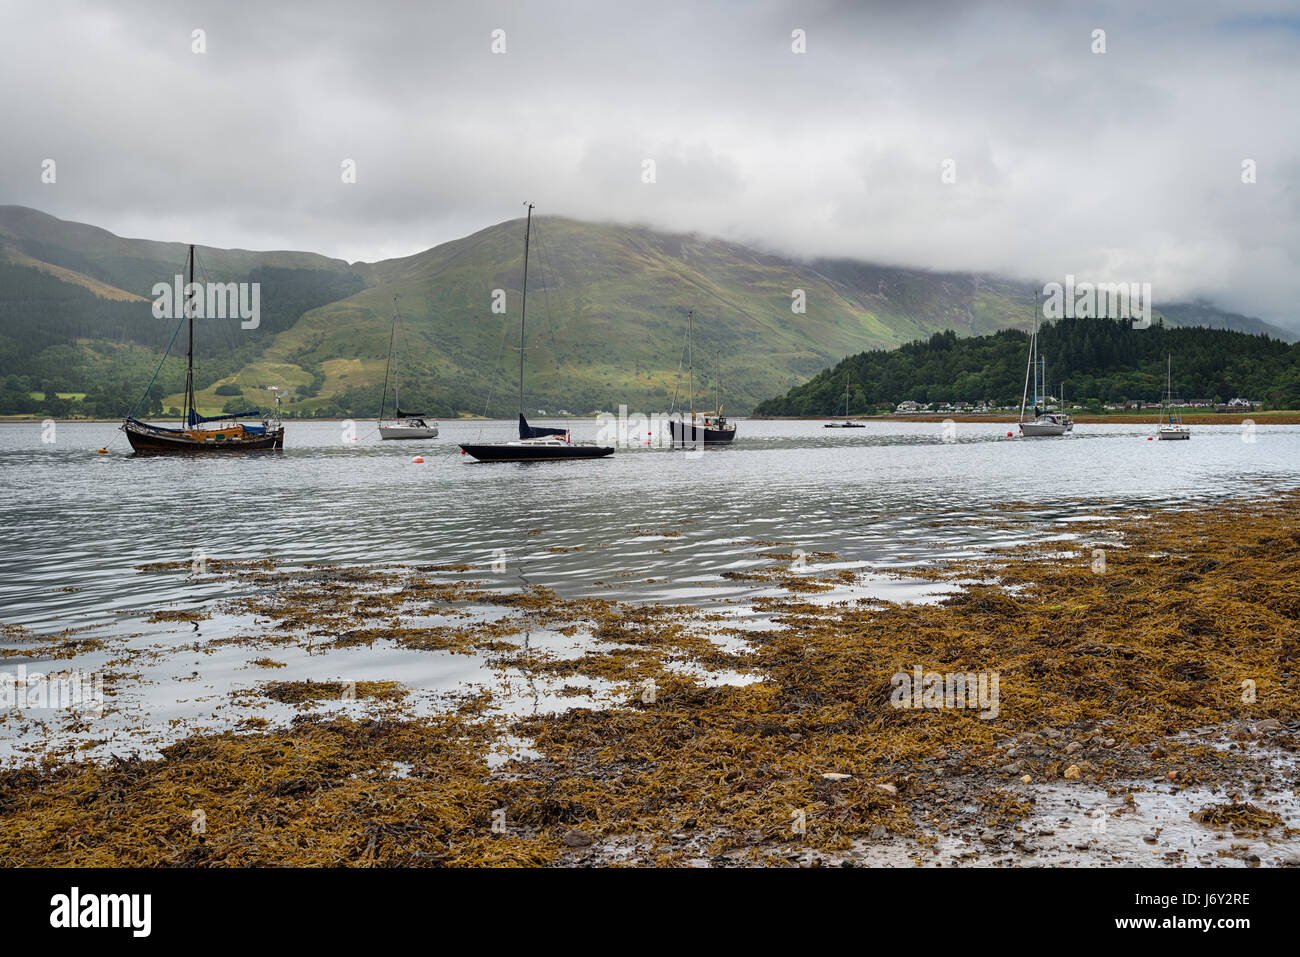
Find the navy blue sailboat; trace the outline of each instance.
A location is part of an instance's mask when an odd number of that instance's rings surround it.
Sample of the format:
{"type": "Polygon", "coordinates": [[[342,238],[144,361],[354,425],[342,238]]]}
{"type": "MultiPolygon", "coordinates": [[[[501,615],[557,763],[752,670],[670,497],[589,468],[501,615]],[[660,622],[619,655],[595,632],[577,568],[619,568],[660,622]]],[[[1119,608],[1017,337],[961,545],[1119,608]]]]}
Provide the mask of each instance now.
{"type": "Polygon", "coordinates": [[[529,202],[525,234],[523,288],[521,299],[519,390],[519,439],[502,443],[487,443],[461,444],[462,453],[467,454],[481,462],[524,461],[543,461],[602,458],[613,453],[615,448],[587,442],[573,442],[567,429],[529,426],[523,412],[524,355],[527,279],[532,204],[529,202]]]}

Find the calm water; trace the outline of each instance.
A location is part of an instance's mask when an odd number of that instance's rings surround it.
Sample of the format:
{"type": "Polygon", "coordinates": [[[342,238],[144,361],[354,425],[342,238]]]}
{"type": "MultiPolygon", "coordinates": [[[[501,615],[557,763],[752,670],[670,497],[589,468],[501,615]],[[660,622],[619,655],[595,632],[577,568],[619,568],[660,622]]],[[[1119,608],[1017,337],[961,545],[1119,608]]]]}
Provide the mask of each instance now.
{"type": "MultiPolygon", "coordinates": [[[[608,459],[575,463],[479,464],[460,454],[456,442],[513,438],[514,423],[443,422],[439,439],[418,443],[380,442],[368,422],[358,423],[359,441],[346,441],[341,423],[288,423],[285,451],[227,458],[133,458],[113,424],[60,424],[50,445],[37,424],[0,424],[0,621],[47,633],[75,627],[115,639],[105,650],[55,662],[43,661],[37,647],[1,663],[5,668],[107,670],[113,683],[109,716],[87,731],[64,715],[52,724],[0,718],[0,759],[38,757],[56,741],[75,741],[89,753],[147,752],[188,731],[231,723],[231,694],[269,679],[398,680],[431,699],[479,684],[530,710],[582,704],[524,675],[496,670],[470,656],[383,647],[334,649],[275,648],[271,653],[284,667],[268,673],[253,661],[267,653],[235,644],[204,646],[211,639],[256,633],[256,623],[216,609],[237,585],[219,576],[191,580],[187,568],[197,551],[210,559],[274,558],[292,565],[321,563],[466,564],[490,587],[514,589],[525,579],[565,595],[697,604],[723,610],[731,624],[764,626],[747,602],[773,586],[725,579],[721,573],[771,564],[760,553],[775,548],[837,553],[826,565],[872,569],[851,594],[922,599],[934,586],[889,576],[888,569],[958,557],[1029,537],[1068,537],[1081,519],[1300,486],[1300,427],[1259,427],[1248,442],[1237,426],[1195,427],[1191,442],[1148,442],[1153,425],[1081,426],[1062,439],[1008,439],[1006,424],[957,424],[948,437],[939,423],[876,423],[859,430],[827,430],[819,422],[740,421],[737,444],[698,455],[644,448],[621,450],[608,459]],[[145,615],[166,608],[218,611],[199,624],[145,623],[145,615]],[[989,527],[1004,503],[1033,503],[1014,528],[989,527]],[[145,574],[135,565],[180,562],[182,570],[145,574]],[[110,456],[93,451],[116,436],[110,456]],[[503,556],[506,572],[492,572],[492,561],[503,556]]],[[[575,654],[582,638],[533,631],[530,648],[575,654]]],[[[289,706],[269,704],[257,714],[275,720],[293,716],[289,706]]],[[[594,422],[566,422],[578,438],[595,436],[594,422]]],[[[831,592],[813,596],[820,602],[851,597],[831,592]]]]}

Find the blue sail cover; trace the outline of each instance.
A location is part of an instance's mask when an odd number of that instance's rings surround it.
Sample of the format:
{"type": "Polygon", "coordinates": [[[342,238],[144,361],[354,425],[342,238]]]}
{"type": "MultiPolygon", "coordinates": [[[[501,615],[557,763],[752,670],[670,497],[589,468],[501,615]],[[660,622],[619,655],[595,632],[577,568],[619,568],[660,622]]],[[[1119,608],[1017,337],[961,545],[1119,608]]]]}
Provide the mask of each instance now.
{"type": "Polygon", "coordinates": [[[205,417],[200,415],[194,410],[190,408],[188,418],[188,424],[191,426],[206,422],[224,421],[244,417],[256,417],[262,414],[258,411],[254,410],[218,415],[219,416],[205,417]]]}
{"type": "Polygon", "coordinates": [[[564,436],[568,433],[566,429],[561,429],[537,427],[530,427],[522,413],[519,416],[519,429],[520,439],[538,438],[550,435],[564,436]]]}

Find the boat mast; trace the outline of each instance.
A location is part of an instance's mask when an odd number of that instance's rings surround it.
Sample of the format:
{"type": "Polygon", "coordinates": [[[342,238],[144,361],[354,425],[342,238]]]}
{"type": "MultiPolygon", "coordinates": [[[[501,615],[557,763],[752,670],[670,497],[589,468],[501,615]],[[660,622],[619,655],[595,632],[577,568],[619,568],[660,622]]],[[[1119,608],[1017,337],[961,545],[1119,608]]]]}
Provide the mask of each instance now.
{"type": "Polygon", "coordinates": [[[690,416],[691,420],[692,436],[694,435],[694,417],[695,415],[693,401],[693,349],[692,330],[693,310],[688,311],[688,370],[689,392],[690,416]]]}
{"type": "Polygon", "coordinates": [[[718,414],[721,414],[720,393],[719,366],[719,352],[715,349],[715,409],[718,414]]]}
{"type": "Polygon", "coordinates": [[[1020,422],[1024,423],[1024,414],[1028,392],[1030,375],[1030,369],[1033,363],[1034,345],[1036,334],[1037,310],[1037,294],[1035,288],[1034,295],[1033,323],[1031,325],[1031,336],[1027,359],[1025,383],[1022,393],[1022,403],[1020,409],[1020,422]]]}
{"type": "Polygon", "coordinates": [[[394,295],[394,323],[392,337],[393,350],[392,354],[395,408],[395,414],[400,418],[400,404],[398,380],[398,358],[396,352],[396,342],[395,338],[399,314],[398,307],[398,296],[394,295]]]}
{"type": "Polygon", "coordinates": [[[1036,415],[1038,410],[1039,384],[1040,368],[1039,368],[1038,323],[1038,310],[1035,290],[1035,301],[1034,330],[1032,346],[1034,366],[1033,399],[1033,406],[1036,415]]]}
{"type": "Polygon", "coordinates": [[[1173,403],[1174,397],[1174,356],[1173,352],[1166,352],[1165,357],[1165,422],[1169,421],[1170,414],[1169,409],[1170,403],[1173,403]]]}
{"type": "Polygon", "coordinates": [[[188,280],[184,306],[188,320],[187,376],[186,381],[186,428],[191,427],[195,424],[192,420],[197,413],[194,407],[193,368],[193,326],[194,310],[193,295],[195,247],[192,243],[189,247],[188,280]]]}
{"type": "Polygon", "coordinates": [[[533,205],[530,201],[527,205],[527,214],[524,251],[523,282],[521,302],[521,313],[519,359],[519,414],[523,416],[524,380],[524,353],[528,260],[531,222],[531,212],[533,205]]]}

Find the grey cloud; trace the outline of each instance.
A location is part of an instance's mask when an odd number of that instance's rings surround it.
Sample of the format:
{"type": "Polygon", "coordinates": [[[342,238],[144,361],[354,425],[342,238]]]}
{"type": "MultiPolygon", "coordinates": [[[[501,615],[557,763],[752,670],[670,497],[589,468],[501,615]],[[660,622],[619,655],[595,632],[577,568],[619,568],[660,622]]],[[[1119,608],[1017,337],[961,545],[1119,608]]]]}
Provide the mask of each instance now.
{"type": "Polygon", "coordinates": [[[0,45],[2,199],[132,235],[233,246],[310,249],[355,260],[407,254],[517,215],[520,201],[531,198],[542,212],[712,234],[799,256],[837,256],[948,270],[987,270],[1043,280],[1074,274],[1153,283],[1160,299],[1198,295],[1297,329],[1300,129],[1291,117],[1300,86],[1300,19],[1283,3],[1027,4],[1001,3],[369,3],[138,2],[109,8],[75,1],[7,7],[0,45]],[[60,163],[56,186],[39,183],[39,163],[48,156],[60,163]],[[190,53],[191,29],[207,30],[208,53],[190,53]],[[1258,183],[1240,183],[1240,161],[1257,160],[1258,183]],[[657,184],[639,182],[643,158],[657,160],[657,184]],[[1091,30],[1106,30],[1107,54],[1090,53],[1091,30]],[[506,30],[507,54],[490,53],[491,31],[506,30]],[[957,183],[940,183],[940,162],[957,161],[957,183]],[[790,32],[807,31],[807,54],[791,53],[790,32]],[[339,180],[344,158],[357,161],[356,185],[339,180]]]}

